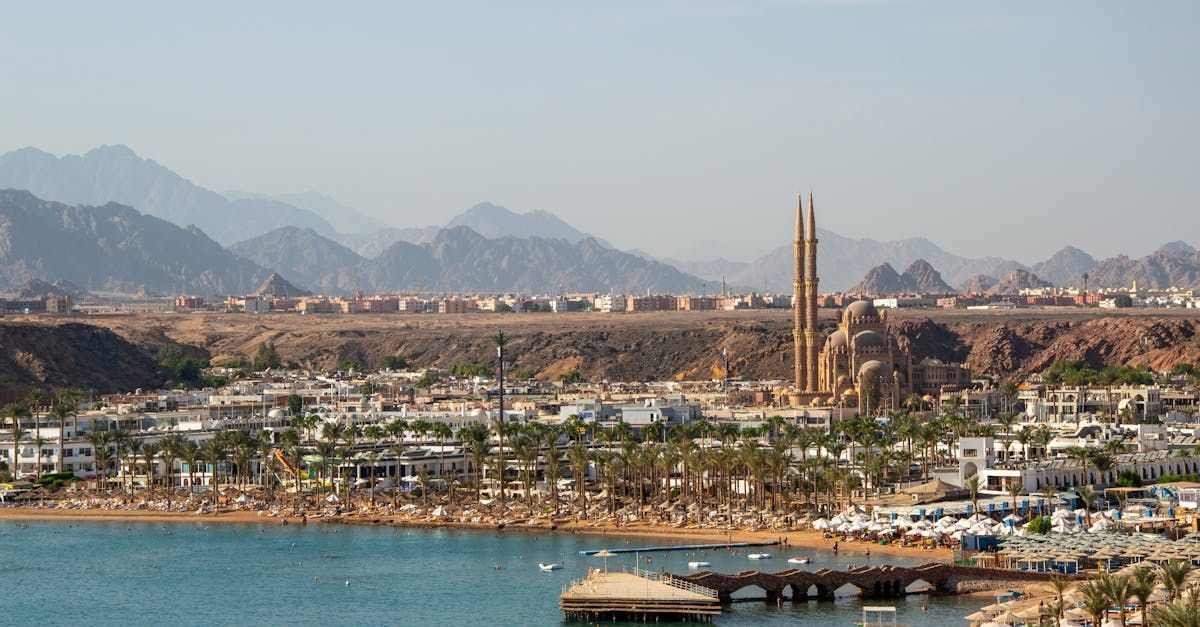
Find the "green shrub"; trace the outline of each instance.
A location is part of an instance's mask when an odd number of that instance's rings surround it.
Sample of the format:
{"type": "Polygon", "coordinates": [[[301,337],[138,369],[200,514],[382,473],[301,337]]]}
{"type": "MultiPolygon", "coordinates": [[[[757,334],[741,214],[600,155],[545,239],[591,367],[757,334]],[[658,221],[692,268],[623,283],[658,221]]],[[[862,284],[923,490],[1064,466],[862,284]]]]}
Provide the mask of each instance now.
{"type": "Polygon", "coordinates": [[[1051,530],[1052,524],[1050,518],[1043,516],[1037,516],[1028,523],[1025,528],[1028,533],[1035,534],[1046,534],[1051,530]]]}
{"type": "Polygon", "coordinates": [[[1117,477],[1116,484],[1119,487],[1141,487],[1143,482],[1140,476],[1135,472],[1131,470],[1126,470],[1119,473],[1117,477]]]}

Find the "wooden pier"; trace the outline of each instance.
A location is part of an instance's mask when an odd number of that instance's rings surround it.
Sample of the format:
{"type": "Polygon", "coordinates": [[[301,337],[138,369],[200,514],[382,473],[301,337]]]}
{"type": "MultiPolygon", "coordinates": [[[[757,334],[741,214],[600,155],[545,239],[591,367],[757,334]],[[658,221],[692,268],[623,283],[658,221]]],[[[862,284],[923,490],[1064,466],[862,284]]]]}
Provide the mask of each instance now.
{"type": "Polygon", "coordinates": [[[592,556],[604,550],[614,554],[623,554],[650,552],[683,551],[718,550],[723,549],[757,547],[779,545],[777,540],[756,542],[739,542],[708,544],[671,545],[631,548],[624,548],[581,550],[577,553],[583,556],[592,556]]]}
{"type": "Polygon", "coordinates": [[[583,581],[574,582],[560,596],[560,606],[567,620],[583,620],[587,621],[614,620],[649,622],[670,621],[711,622],[711,617],[722,613],[717,591],[668,575],[636,569],[632,572],[603,572],[593,569],[583,581]]]}

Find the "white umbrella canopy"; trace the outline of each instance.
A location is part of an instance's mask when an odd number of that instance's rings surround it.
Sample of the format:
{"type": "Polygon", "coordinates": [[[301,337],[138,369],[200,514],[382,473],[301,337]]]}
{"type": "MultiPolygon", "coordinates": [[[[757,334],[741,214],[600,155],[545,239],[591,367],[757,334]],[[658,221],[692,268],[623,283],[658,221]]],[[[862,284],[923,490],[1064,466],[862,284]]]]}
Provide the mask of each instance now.
{"type": "Polygon", "coordinates": [[[610,557],[614,557],[616,554],[611,551],[607,549],[603,549],[592,554],[593,557],[600,557],[604,559],[605,571],[606,572],[608,571],[607,564],[607,559],[610,557]]]}
{"type": "Polygon", "coordinates": [[[817,520],[813,521],[811,526],[815,529],[822,530],[830,528],[832,522],[823,518],[818,518],[817,520]]]}

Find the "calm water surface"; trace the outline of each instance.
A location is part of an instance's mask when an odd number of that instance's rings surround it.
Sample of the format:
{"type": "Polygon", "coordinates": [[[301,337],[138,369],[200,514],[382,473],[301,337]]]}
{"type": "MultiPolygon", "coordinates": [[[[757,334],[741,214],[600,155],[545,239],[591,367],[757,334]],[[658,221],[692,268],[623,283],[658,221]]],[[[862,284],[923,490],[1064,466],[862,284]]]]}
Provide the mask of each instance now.
{"type": "MultiPolygon", "coordinates": [[[[417,625],[554,625],[563,623],[556,601],[564,585],[585,575],[587,567],[604,567],[603,559],[577,555],[583,549],[620,548],[672,543],[654,539],[501,532],[402,529],[324,525],[294,526],[175,523],[165,525],[115,523],[4,522],[0,524],[0,569],[6,582],[2,615],[6,624],[131,624],[224,625],[228,624],[417,625]],[[538,570],[537,562],[564,561],[566,568],[546,574],[538,570]]],[[[727,551],[654,553],[645,568],[686,574],[688,561],[709,560],[714,571],[783,570],[788,556],[809,555],[814,561],[806,569],[868,563],[864,556],[772,547],[776,559],[757,562],[727,551]]],[[[850,625],[861,616],[861,602],[792,603],[777,607],[758,602],[734,603],[716,622],[721,625],[809,624],[850,625]]],[[[880,604],[898,605],[900,621],[913,625],[966,625],[962,617],[989,602],[981,599],[912,597],[880,604]]],[[[608,559],[610,570],[634,565],[634,554],[608,559]]],[[[889,564],[914,565],[919,561],[888,557],[889,564]]]]}

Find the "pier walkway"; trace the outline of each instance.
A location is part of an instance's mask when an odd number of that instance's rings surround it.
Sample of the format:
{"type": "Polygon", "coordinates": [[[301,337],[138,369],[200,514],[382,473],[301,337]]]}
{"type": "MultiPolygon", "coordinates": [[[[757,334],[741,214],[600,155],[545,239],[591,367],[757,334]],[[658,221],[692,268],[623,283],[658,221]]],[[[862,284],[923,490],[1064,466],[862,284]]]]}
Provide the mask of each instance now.
{"type": "Polygon", "coordinates": [[[623,554],[649,552],[680,551],[711,550],[767,546],[777,545],[778,541],[773,541],[702,544],[678,545],[670,545],[634,548],[626,548],[583,550],[579,551],[579,555],[586,556],[594,555],[602,550],[606,550],[614,554],[623,554]]]}
{"type": "Polygon", "coordinates": [[[716,591],[722,603],[731,603],[733,593],[747,587],[756,586],[765,591],[767,602],[774,602],[783,597],[798,601],[810,598],[827,599],[857,597],[866,598],[896,598],[910,594],[929,593],[958,594],[961,585],[975,588],[980,582],[1017,583],[1047,581],[1056,573],[1027,572],[953,565],[945,563],[931,563],[912,568],[891,566],[864,566],[845,571],[822,569],[813,572],[793,569],[772,573],[745,571],[735,574],[724,574],[705,571],[676,577],[716,591]]]}
{"type": "Polygon", "coordinates": [[[636,570],[632,572],[611,572],[591,571],[584,580],[573,582],[560,596],[560,607],[568,620],[598,621],[603,620],[652,621],[711,621],[711,617],[722,612],[717,592],[670,575],[636,570]]]}

